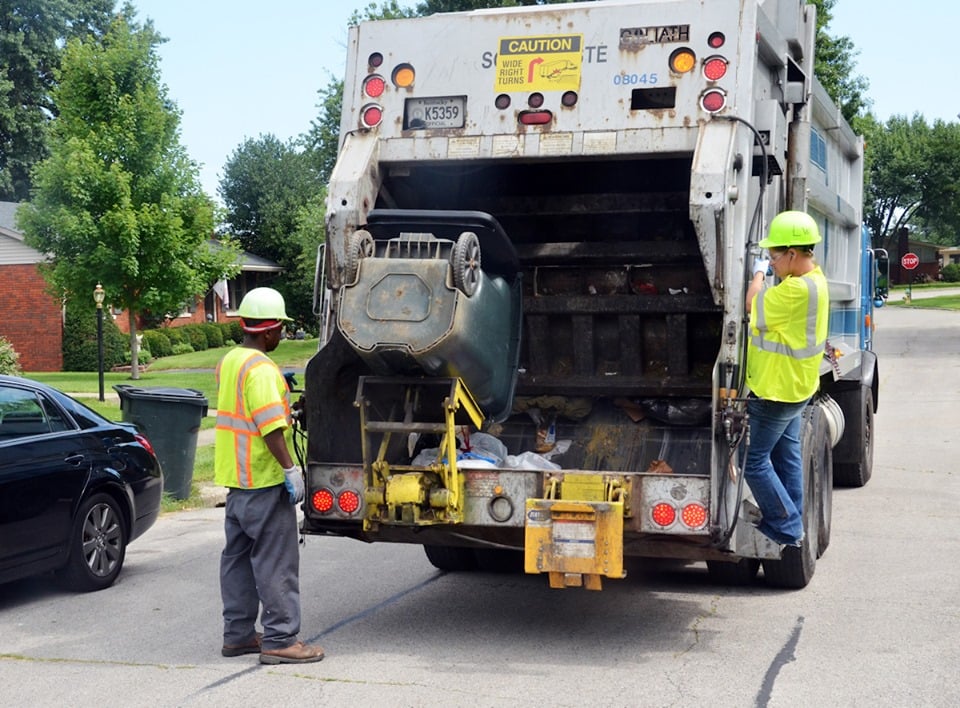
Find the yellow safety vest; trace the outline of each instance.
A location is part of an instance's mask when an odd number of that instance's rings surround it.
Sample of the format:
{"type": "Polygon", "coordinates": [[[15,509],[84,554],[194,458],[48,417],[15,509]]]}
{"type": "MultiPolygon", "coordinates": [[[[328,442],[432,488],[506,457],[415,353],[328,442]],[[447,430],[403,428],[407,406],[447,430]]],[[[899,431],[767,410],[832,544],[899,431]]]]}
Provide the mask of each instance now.
{"type": "Polygon", "coordinates": [[[799,277],[789,276],[776,286],[758,293],[751,306],[749,349],[747,363],[747,384],[753,393],[763,399],[785,402],[799,402],[810,398],[818,388],[820,364],[828,332],[829,304],[828,284],[820,268],[816,266],[811,272],[799,277]]]}
{"type": "Polygon", "coordinates": [[[283,468],[269,450],[262,437],[277,429],[284,428],[288,445],[291,437],[291,418],[288,386],[278,367],[269,357],[255,349],[237,347],[223,357],[216,369],[218,391],[215,442],[215,483],[222,486],[251,489],[273,486],[284,482],[283,468]]]}

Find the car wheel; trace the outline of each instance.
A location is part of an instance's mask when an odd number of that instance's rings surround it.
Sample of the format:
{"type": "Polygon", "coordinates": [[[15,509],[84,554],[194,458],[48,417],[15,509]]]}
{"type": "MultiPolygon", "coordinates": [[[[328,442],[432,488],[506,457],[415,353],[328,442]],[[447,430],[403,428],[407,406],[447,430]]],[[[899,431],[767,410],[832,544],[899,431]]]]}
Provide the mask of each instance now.
{"type": "Polygon", "coordinates": [[[120,572],[124,561],[127,539],[123,516],[116,501],[108,495],[103,493],[94,495],[82,503],[72,528],[68,561],[58,574],[62,583],[70,589],[83,592],[101,590],[113,584],[120,572]]]}

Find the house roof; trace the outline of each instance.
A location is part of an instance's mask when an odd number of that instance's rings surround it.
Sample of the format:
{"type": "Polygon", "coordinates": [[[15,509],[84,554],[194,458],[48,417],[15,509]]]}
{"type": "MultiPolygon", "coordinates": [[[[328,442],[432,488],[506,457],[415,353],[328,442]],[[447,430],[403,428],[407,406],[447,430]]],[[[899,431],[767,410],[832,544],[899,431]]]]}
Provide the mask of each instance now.
{"type": "Polygon", "coordinates": [[[12,202],[0,202],[0,265],[17,265],[41,263],[45,260],[41,253],[25,243],[23,234],[15,229],[15,214],[21,204],[12,202]]]}
{"type": "Polygon", "coordinates": [[[14,202],[8,202],[0,201],[0,228],[9,231],[16,232],[15,219],[16,212],[21,204],[14,202]]]}
{"type": "MultiPolygon", "coordinates": [[[[282,272],[284,267],[271,260],[251,253],[243,250],[240,255],[239,262],[242,271],[253,272],[282,272]]],[[[208,242],[211,246],[218,249],[222,247],[219,241],[215,239],[209,239],[208,242]]]]}

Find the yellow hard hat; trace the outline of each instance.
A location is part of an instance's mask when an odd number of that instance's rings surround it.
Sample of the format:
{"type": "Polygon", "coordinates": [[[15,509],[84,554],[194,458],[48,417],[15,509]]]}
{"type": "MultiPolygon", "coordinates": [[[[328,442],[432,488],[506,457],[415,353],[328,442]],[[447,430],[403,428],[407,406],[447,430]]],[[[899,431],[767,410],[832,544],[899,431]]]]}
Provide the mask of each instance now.
{"type": "Polygon", "coordinates": [[[290,320],[285,311],[285,304],[283,296],[275,289],[267,287],[257,287],[245,294],[237,311],[237,315],[244,319],[277,320],[290,320]]]}
{"type": "Polygon", "coordinates": [[[784,248],[794,246],[811,246],[821,241],[821,236],[815,220],[808,213],[797,211],[786,211],[777,215],[771,222],[767,237],[759,242],[760,248],[784,248]]]}

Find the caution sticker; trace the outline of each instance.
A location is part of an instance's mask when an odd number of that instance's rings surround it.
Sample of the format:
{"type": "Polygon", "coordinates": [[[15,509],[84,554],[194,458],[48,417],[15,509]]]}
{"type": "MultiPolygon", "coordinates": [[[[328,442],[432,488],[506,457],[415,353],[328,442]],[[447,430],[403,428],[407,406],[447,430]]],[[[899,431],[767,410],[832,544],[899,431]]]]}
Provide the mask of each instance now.
{"type": "Polygon", "coordinates": [[[496,64],[495,92],[538,91],[556,91],[579,90],[581,77],[583,34],[500,38],[496,64]]]}

